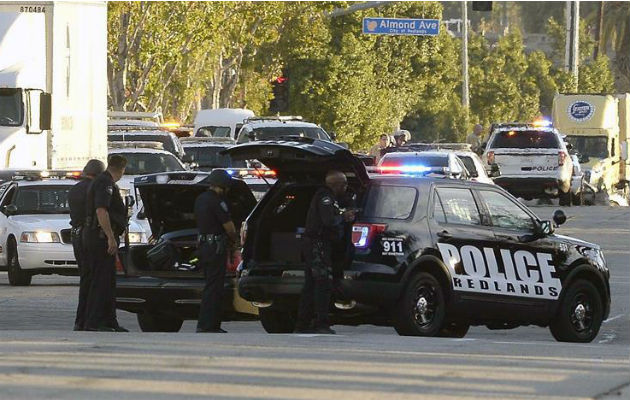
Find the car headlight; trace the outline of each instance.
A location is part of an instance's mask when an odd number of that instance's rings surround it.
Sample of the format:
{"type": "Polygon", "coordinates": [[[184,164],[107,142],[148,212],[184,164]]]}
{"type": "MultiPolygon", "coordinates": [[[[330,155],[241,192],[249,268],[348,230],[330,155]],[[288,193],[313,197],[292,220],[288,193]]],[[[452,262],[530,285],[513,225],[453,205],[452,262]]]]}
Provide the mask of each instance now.
{"type": "Polygon", "coordinates": [[[60,238],[57,232],[35,231],[37,232],[23,232],[20,238],[20,242],[25,243],[60,243],[60,238]]]}
{"type": "Polygon", "coordinates": [[[147,238],[145,233],[143,232],[129,232],[129,243],[132,244],[137,244],[148,243],[147,238]]]}

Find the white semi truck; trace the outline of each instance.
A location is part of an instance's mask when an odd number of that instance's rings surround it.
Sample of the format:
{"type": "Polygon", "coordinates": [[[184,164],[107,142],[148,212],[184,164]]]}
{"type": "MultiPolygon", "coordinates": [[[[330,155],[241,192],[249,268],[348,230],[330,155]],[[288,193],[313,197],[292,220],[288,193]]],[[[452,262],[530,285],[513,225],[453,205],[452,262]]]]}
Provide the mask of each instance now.
{"type": "Polygon", "coordinates": [[[107,74],[106,65],[107,43],[107,9],[105,1],[51,2],[0,2],[0,169],[81,169],[90,158],[107,159],[107,74]]]}

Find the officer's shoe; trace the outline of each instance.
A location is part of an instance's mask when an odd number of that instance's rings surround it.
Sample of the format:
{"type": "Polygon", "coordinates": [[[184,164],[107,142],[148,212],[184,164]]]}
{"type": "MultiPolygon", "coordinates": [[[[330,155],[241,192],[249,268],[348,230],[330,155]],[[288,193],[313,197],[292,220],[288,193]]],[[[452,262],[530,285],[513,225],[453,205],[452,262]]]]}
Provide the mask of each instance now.
{"type": "Polygon", "coordinates": [[[328,334],[332,335],[336,334],[336,331],[329,327],[318,327],[320,328],[316,328],[312,333],[321,334],[328,334]]]}
{"type": "Polygon", "coordinates": [[[87,327],[86,326],[85,331],[102,332],[116,332],[116,330],[112,327],[104,326],[100,326],[98,327],[87,327]]]}
{"type": "Polygon", "coordinates": [[[213,329],[205,329],[197,328],[196,331],[198,333],[227,333],[227,331],[221,328],[213,329]]]}

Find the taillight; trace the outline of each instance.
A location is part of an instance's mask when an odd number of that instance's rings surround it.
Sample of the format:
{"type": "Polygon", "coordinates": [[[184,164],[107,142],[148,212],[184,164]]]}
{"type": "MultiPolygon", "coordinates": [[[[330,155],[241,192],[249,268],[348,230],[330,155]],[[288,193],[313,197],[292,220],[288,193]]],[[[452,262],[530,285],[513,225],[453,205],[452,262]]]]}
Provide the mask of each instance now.
{"type": "Polygon", "coordinates": [[[387,225],[385,224],[354,224],[352,231],[352,241],[355,247],[361,249],[368,248],[371,244],[375,236],[383,233],[386,231],[387,225]]]}
{"type": "Polygon", "coordinates": [[[241,224],[240,235],[241,246],[244,246],[245,244],[246,239],[247,235],[247,222],[245,221],[241,224]]]}
{"type": "Polygon", "coordinates": [[[495,155],[494,151],[488,151],[487,156],[487,164],[490,165],[494,164],[495,162],[495,155]]]}
{"type": "Polygon", "coordinates": [[[558,164],[559,166],[563,166],[565,162],[567,155],[564,151],[560,151],[558,154],[558,164]]]}

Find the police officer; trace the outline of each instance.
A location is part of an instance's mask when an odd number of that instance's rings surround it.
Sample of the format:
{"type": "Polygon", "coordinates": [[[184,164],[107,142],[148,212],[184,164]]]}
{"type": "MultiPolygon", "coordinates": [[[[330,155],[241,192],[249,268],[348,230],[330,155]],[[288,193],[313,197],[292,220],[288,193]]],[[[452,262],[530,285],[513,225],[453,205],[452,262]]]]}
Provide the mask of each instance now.
{"type": "Polygon", "coordinates": [[[82,173],[83,179],[78,183],[73,186],[68,195],[68,201],[70,210],[71,224],[72,228],[71,232],[73,249],[79,272],[80,278],[78,303],[74,327],[74,331],[83,331],[87,317],[86,312],[88,295],[91,283],[92,277],[85,251],[82,237],[83,229],[86,217],[86,202],[88,189],[93,179],[105,170],[105,166],[103,162],[96,159],[91,159],[85,166],[82,173]]]}
{"type": "Polygon", "coordinates": [[[205,280],[197,327],[197,332],[206,332],[225,333],[221,326],[224,281],[228,254],[238,241],[236,230],[229,211],[227,203],[224,197],[232,183],[232,179],[225,170],[214,169],[207,179],[210,184],[210,189],[198,196],[195,202],[194,208],[199,234],[198,240],[199,264],[204,272],[205,280]]]}
{"type": "Polygon", "coordinates": [[[347,177],[340,171],[329,171],[326,176],[325,185],[317,191],[312,200],[307,214],[304,238],[304,254],[307,264],[304,286],[299,305],[298,316],[295,333],[313,333],[332,334],[336,332],[331,329],[328,317],[331,293],[331,283],[333,243],[343,241],[345,237],[344,223],[354,221],[356,210],[343,210],[338,203],[347,191],[347,177]]]}
{"type": "Polygon", "coordinates": [[[87,206],[88,214],[86,218],[85,235],[92,274],[92,283],[88,297],[88,316],[85,329],[91,331],[129,332],[118,324],[115,313],[115,262],[119,244],[119,238],[127,225],[127,211],[116,182],[123,176],[127,162],[125,158],[119,155],[113,155],[109,158],[106,171],[96,177],[90,186],[87,196],[87,206]]]}

